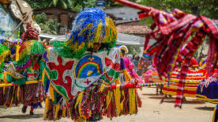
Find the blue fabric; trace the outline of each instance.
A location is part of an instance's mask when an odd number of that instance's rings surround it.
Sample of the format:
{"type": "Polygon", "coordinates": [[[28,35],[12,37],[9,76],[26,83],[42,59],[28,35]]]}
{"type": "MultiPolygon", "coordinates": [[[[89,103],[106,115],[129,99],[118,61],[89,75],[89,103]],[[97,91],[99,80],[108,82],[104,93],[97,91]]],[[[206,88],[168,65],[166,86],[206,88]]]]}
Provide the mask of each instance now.
{"type": "Polygon", "coordinates": [[[47,78],[45,89],[45,93],[48,93],[49,88],[50,84],[50,80],[48,79],[47,78]]]}
{"type": "Polygon", "coordinates": [[[42,108],[42,106],[40,102],[36,102],[38,103],[31,103],[30,106],[31,106],[35,109],[38,108],[42,108]]]}
{"type": "MultiPolygon", "coordinates": [[[[102,22],[102,30],[105,30],[106,25],[105,18],[106,17],[107,17],[106,13],[101,9],[95,8],[88,8],[79,13],[79,14],[76,18],[73,24],[73,28],[71,34],[69,38],[69,41],[72,41],[73,39],[73,43],[79,42],[80,45],[83,42],[87,43],[87,40],[93,40],[95,33],[94,33],[97,28],[99,23],[102,22]],[[86,28],[88,24],[89,24],[92,23],[92,27],[89,29],[84,29],[86,28]],[[83,30],[83,34],[79,35],[80,31],[81,33],[83,30]]],[[[102,38],[105,34],[105,31],[103,31],[102,38]]],[[[99,40],[100,42],[104,40],[101,38],[102,40],[99,40]]]]}
{"type": "Polygon", "coordinates": [[[120,69],[121,71],[125,69],[124,59],[122,58],[121,57],[120,64],[120,69]]]}
{"type": "Polygon", "coordinates": [[[143,57],[145,57],[145,60],[151,60],[152,58],[153,57],[146,54],[143,54],[143,57]]]}
{"type": "Polygon", "coordinates": [[[16,47],[14,46],[13,45],[10,49],[12,55],[16,53],[16,47]]]}
{"type": "Polygon", "coordinates": [[[214,81],[208,81],[208,79],[204,79],[204,81],[203,79],[199,85],[198,84],[197,93],[198,95],[202,95],[209,99],[218,99],[218,79],[217,79],[214,81]]]}

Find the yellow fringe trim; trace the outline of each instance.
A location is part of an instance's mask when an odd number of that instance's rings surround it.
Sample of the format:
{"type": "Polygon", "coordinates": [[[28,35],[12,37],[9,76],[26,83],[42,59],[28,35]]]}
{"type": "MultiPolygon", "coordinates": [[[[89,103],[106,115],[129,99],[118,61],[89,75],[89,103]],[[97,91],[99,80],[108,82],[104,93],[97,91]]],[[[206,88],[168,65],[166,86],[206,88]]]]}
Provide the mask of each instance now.
{"type": "Polygon", "coordinates": [[[55,120],[59,119],[58,118],[58,115],[60,107],[60,106],[59,102],[56,106],[55,116],[55,120]]]}
{"type": "Polygon", "coordinates": [[[131,115],[135,113],[136,111],[136,94],[135,89],[131,88],[129,90],[129,114],[131,115]]]}
{"type": "Polygon", "coordinates": [[[66,117],[66,108],[63,108],[62,111],[62,117],[66,117]]]}
{"type": "Polygon", "coordinates": [[[81,108],[81,104],[83,96],[84,91],[83,91],[78,95],[75,106],[73,107],[76,109],[78,105],[78,107],[79,115],[82,116],[81,108]]]}
{"type": "Polygon", "coordinates": [[[124,79],[125,77],[125,82],[130,82],[131,81],[131,77],[128,72],[124,69],[123,71],[124,79]]]}
{"type": "Polygon", "coordinates": [[[196,94],[197,99],[204,101],[210,102],[211,103],[218,104],[218,99],[212,99],[205,97],[207,96],[197,94],[197,96],[196,94]]]}
{"type": "Polygon", "coordinates": [[[117,85],[115,91],[114,89],[115,101],[117,113],[117,115],[120,115],[121,111],[121,107],[120,100],[121,98],[120,85],[117,85]]]}
{"type": "Polygon", "coordinates": [[[53,87],[50,86],[49,89],[50,97],[52,100],[53,102],[55,98],[54,97],[54,91],[53,87]]]}
{"type": "Polygon", "coordinates": [[[85,119],[84,119],[80,117],[79,119],[75,120],[75,122],[85,122],[85,119]]]}
{"type": "MultiPolygon", "coordinates": [[[[2,83],[4,84],[0,84],[0,87],[8,87],[12,86],[12,83],[2,83]]],[[[29,81],[25,83],[26,85],[30,84],[34,84],[40,82],[38,81],[29,81]]]]}
{"type": "Polygon", "coordinates": [[[99,92],[103,92],[106,85],[104,84],[103,83],[99,89],[99,92]]]}
{"type": "Polygon", "coordinates": [[[19,96],[20,90],[20,86],[18,86],[17,94],[17,98],[19,102],[19,96]]]}
{"type": "MultiPolygon", "coordinates": [[[[177,95],[177,93],[176,92],[168,91],[163,90],[163,94],[170,95],[177,95]]],[[[196,97],[196,94],[190,94],[184,93],[183,96],[186,97],[196,97]]]]}
{"type": "Polygon", "coordinates": [[[43,118],[46,119],[46,115],[48,110],[47,111],[49,103],[49,99],[50,98],[46,97],[45,104],[45,106],[43,118]]]}
{"type": "Polygon", "coordinates": [[[107,95],[106,98],[106,108],[107,110],[112,99],[113,93],[113,92],[109,90],[107,95]]]}
{"type": "Polygon", "coordinates": [[[120,104],[121,108],[121,111],[123,111],[125,98],[125,94],[123,90],[122,91],[122,95],[123,99],[120,104]]]}
{"type": "MultiPolygon", "coordinates": [[[[215,121],[216,107],[214,108],[214,113],[213,114],[212,122],[217,122],[215,121]]],[[[218,121],[217,121],[218,122],[218,121]]]]}

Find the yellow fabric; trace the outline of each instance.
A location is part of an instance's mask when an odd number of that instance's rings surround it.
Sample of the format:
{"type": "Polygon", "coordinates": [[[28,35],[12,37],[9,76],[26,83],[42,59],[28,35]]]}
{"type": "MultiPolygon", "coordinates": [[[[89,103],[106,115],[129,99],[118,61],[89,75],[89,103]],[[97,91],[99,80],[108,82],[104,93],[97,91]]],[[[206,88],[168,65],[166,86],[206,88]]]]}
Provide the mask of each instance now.
{"type": "Polygon", "coordinates": [[[210,99],[203,95],[200,95],[198,94],[196,95],[197,99],[208,102],[216,104],[218,104],[218,99],[210,99]]]}
{"type": "MultiPolygon", "coordinates": [[[[215,106],[214,111],[212,121],[213,122],[215,122],[215,116],[216,112],[216,108],[215,106]]],[[[217,122],[218,122],[218,121],[217,120],[217,122]]]]}
{"type": "Polygon", "coordinates": [[[50,86],[49,89],[50,97],[52,100],[53,102],[55,98],[54,97],[54,91],[53,87],[50,86]]]}
{"type": "Polygon", "coordinates": [[[60,108],[60,104],[57,104],[56,107],[55,116],[55,120],[59,119],[58,118],[58,113],[60,108]]]}
{"type": "Polygon", "coordinates": [[[128,72],[124,69],[123,72],[124,77],[126,81],[124,82],[130,82],[132,80],[131,77],[128,72]]]}
{"type": "MultiPolygon", "coordinates": [[[[2,83],[1,85],[0,83],[0,87],[7,87],[12,86],[12,83],[2,83]]],[[[40,82],[38,81],[29,81],[24,84],[34,84],[40,82]]]]}
{"type": "Polygon", "coordinates": [[[19,102],[19,96],[20,90],[20,86],[18,86],[17,94],[17,98],[19,102]]]}
{"type": "Polygon", "coordinates": [[[96,33],[94,39],[95,42],[99,43],[100,39],[104,38],[103,37],[102,33],[103,34],[102,26],[102,22],[101,21],[98,25],[98,26],[95,32],[96,33]]]}
{"type": "Polygon", "coordinates": [[[66,108],[63,108],[62,111],[62,117],[66,117],[66,108]]]}
{"type": "Polygon", "coordinates": [[[49,98],[47,97],[45,101],[45,106],[43,118],[46,119],[46,115],[49,103],[49,98]]]}
{"type": "Polygon", "coordinates": [[[125,99],[125,94],[123,90],[122,91],[122,95],[123,99],[120,103],[121,109],[120,107],[121,111],[123,111],[124,104],[123,106],[125,99]]]}
{"type": "Polygon", "coordinates": [[[18,61],[19,59],[19,55],[20,45],[16,45],[16,56],[15,61],[18,61]]]}
{"type": "Polygon", "coordinates": [[[121,107],[120,100],[121,98],[120,85],[117,85],[115,91],[114,89],[115,101],[117,113],[117,115],[120,115],[121,111],[121,107]]]}
{"type": "Polygon", "coordinates": [[[107,95],[106,98],[106,108],[107,110],[112,99],[113,92],[109,90],[107,95]]]}
{"type": "MultiPolygon", "coordinates": [[[[177,93],[172,91],[167,91],[163,90],[163,94],[170,95],[177,95],[177,93]]],[[[196,94],[191,94],[183,93],[183,96],[186,97],[196,97],[196,94]]]]}
{"type": "Polygon", "coordinates": [[[80,117],[79,119],[75,120],[75,122],[85,122],[85,119],[84,119],[80,117]]]}
{"type": "Polygon", "coordinates": [[[129,113],[130,115],[135,113],[136,111],[136,96],[135,89],[134,88],[130,88],[129,91],[129,113]]]}
{"type": "Polygon", "coordinates": [[[105,87],[105,84],[102,84],[100,88],[99,89],[100,92],[104,92],[103,91],[105,87]]]}
{"type": "Polygon", "coordinates": [[[117,85],[121,84],[119,77],[118,80],[117,78],[115,84],[117,85]]]}
{"type": "Polygon", "coordinates": [[[5,60],[5,56],[6,57],[11,53],[8,49],[7,51],[4,51],[4,53],[0,55],[0,65],[1,63],[2,62],[5,60]]]}
{"type": "Polygon", "coordinates": [[[84,91],[83,91],[78,95],[75,106],[73,107],[76,109],[78,105],[78,108],[80,116],[82,116],[81,108],[81,104],[83,96],[84,91]]]}

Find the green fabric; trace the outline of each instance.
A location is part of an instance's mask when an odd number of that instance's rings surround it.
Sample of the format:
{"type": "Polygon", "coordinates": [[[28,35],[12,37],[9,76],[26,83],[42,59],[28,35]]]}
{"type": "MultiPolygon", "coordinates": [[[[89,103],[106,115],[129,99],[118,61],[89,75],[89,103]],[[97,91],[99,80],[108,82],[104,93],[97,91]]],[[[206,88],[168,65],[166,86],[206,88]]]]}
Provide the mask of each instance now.
{"type": "MultiPolygon", "coordinates": [[[[65,42],[58,41],[54,41],[52,45],[52,46],[55,51],[55,52],[59,52],[57,53],[65,58],[69,58],[73,59],[74,58],[79,59],[84,56],[87,50],[86,46],[77,52],[75,53],[76,52],[72,49],[71,48],[71,47],[65,44],[65,42]]],[[[99,48],[98,52],[99,52],[103,51],[108,50],[108,53],[112,47],[113,48],[116,44],[116,41],[115,41],[111,43],[107,43],[101,44],[100,50],[99,48]]]]}
{"type": "Polygon", "coordinates": [[[0,79],[3,80],[3,75],[4,77],[3,73],[0,73],[0,79]]]}
{"type": "Polygon", "coordinates": [[[58,41],[54,41],[56,42],[53,42],[52,46],[55,51],[59,53],[58,54],[66,58],[71,58],[71,59],[75,58],[79,59],[79,58],[83,57],[86,50],[85,48],[84,48],[78,52],[77,53],[73,53],[75,52],[68,46],[63,42],[58,41]]]}
{"type": "Polygon", "coordinates": [[[4,68],[4,62],[0,63],[0,73],[3,72],[4,68]]]}
{"type": "MultiPolygon", "coordinates": [[[[108,73],[107,73],[109,77],[113,77],[112,81],[115,79],[117,79],[119,76],[120,72],[115,71],[114,69],[110,69],[108,73]]],[[[104,75],[100,78],[103,80],[104,80],[104,82],[108,83],[112,83],[111,82],[109,79],[107,79],[106,75],[104,75]]]]}
{"type": "Polygon", "coordinates": [[[25,78],[16,79],[10,75],[8,73],[6,77],[6,78],[9,83],[18,84],[16,85],[21,85],[25,84],[26,80],[25,78]]]}
{"type": "Polygon", "coordinates": [[[39,42],[34,40],[32,40],[28,42],[23,44],[21,47],[23,46],[27,46],[21,50],[20,51],[20,59],[16,62],[14,63],[15,67],[18,66],[22,66],[27,63],[28,63],[29,59],[30,61],[30,56],[41,55],[43,55],[45,53],[45,49],[43,45],[39,42]]]}
{"type": "Polygon", "coordinates": [[[9,48],[6,46],[2,44],[0,44],[0,55],[1,55],[7,51],[9,51],[9,48]]]}

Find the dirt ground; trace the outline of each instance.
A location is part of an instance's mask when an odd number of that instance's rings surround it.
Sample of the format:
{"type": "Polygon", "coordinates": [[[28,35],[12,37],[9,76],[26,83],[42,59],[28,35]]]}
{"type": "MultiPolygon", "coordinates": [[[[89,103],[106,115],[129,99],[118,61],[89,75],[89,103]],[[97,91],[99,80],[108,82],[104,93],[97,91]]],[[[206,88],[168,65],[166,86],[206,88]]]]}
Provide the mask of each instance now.
{"type": "MultiPolygon", "coordinates": [[[[139,112],[135,115],[127,116],[122,116],[115,118],[111,120],[107,118],[103,118],[102,122],[211,122],[212,120],[213,113],[213,109],[215,106],[215,104],[205,103],[197,101],[192,98],[188,98],[187,101],[183,105],[182,109],[176,108],[174,108],[174,100],[172,99],[166,99],[164,103],[160,105],[160,100],[162,99],[162,95],[155,95],[155,88],[144,88],[141,92],[139,89],[140,96],[142,100],[142,104],[143,103],[141,108],[139,108],[139,112]]],[[[28,113],[24,114],[21,113],[21,106],[19,107],[12,107],[7,109],[1,108],[0,109],[0,122],[18,122],[22,121],[23,122],[38,122],[45,121],[42,119],[43,113],[43,109],[44,108],[35,110],[35,115],[31,116],[28,113]]],[[[59,120],[56,122],[68,122],[72,121],[72,120],[64,118],[64,119],[59,120]]]]}

